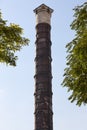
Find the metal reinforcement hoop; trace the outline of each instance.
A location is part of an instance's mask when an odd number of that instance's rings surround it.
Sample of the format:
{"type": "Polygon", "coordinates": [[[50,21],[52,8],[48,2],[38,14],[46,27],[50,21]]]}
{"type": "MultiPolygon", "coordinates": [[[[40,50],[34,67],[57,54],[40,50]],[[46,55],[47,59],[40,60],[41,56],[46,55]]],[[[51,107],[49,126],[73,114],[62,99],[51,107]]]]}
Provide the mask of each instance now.
{"type": "Polygon", "coordinates": [[[51,64],[52,60],[51,55],[51,44],[52,44],[50,39],[51,39],[50,33],[51,29],[50,21],[53,10],[47,6],[43,4],[34,10],[34,11],[36,15],[36,43],[35,41],[36,49],[35,66],[35,77],[34,75],[35,81],[35,94],[34,92],[35,100],[35,130],[53,130],[53,118],[52,101],[52,73],[51,64]]]}

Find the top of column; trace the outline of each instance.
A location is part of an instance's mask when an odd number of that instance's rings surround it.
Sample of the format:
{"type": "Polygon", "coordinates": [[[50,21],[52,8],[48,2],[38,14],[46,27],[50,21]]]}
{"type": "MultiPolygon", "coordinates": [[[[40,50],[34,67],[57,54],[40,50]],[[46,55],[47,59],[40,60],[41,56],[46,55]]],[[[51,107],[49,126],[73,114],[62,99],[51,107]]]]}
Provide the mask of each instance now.
{"type": "Polygon", "coordinates": [[[53,11],[54,10],[44,4],[43,4],[41,5],[35,9],[34,10],[34,11],[36,15],[36,25],[40,23],[46,23],[50,24],[51,22],[50,18],[51,20],[51,15],[53,11]]]}

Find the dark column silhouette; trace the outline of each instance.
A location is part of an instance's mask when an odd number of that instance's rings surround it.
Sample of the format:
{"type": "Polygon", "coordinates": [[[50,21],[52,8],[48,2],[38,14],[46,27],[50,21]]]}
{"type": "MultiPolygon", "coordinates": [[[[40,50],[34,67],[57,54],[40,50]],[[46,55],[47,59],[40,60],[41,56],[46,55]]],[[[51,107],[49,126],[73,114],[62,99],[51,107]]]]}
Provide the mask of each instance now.
{"type": "Polygon", "coordinates": [[[52,60],[51,55],[51,34],[50,36],[51,27],[50,22],[51,24],[51,15],[53,11],[52,9],[47,6],[43,4],[34,10],[34,11],[36,15],[36,43],[35,41],[36,47],[36,55],[35,62],[36,70],[34,78],[35,78],[35,111],[35,130],[53,130],[53,119],[52,102],[52,79],[51,64],[52,60]]]}

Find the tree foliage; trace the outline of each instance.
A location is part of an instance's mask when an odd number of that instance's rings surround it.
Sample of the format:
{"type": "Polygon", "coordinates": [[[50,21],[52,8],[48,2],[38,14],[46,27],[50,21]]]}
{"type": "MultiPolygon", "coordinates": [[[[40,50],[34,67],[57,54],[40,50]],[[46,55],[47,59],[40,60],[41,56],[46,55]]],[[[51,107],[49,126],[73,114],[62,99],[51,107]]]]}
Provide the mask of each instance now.
{"type": "Polygon", "coordinates": [[[7,26],[7,21],[2,19],[2,15],[0,10],[0,62],[5,63],[9,65],[16,66],[16,61],[18,58],[15,54],[15,52],[20,51],[20,50],[22,47],[23,46],[28,45],[29,40],[27,38],[23,37],[22,38],[23,30],[20,26],[15,24],[9,24],[11,25],[7,26]]]}
{"type": "Polygon", "coordinates": [[[71,29],[74,30],[75,30],[76,34],[75,33],[75,37],[70,43],[69,42],[66,46],[68,54],[66,58],[67,60],[67,67],[65,68],[64,79],[62,84],[63,86],[68,88],[68,91],[71,91],[72,93],[70,97],[69,96],[69,100],[71,100],[71,102],[76,101],[76,104],[80,106],[82,104],[87,104],[87,2],[83,4],[83,5],[75,7],[74,10],[75,11],[74,14],[74,20],[71,25],[71,29]]]}

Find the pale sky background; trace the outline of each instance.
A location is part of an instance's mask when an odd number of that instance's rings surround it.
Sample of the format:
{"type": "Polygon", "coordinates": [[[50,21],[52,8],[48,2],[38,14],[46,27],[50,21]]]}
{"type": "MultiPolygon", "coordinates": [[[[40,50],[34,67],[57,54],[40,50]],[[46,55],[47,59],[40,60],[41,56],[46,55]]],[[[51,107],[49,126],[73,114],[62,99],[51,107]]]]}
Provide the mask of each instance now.
{"type": "Polygon", "coordinates": [[[3,14],[3,18],[9,21],[8,23],[14,23],[19,24],[23,29],[24,27],[24,36],[29,38],[30,40],[30,45],[22,49],[21,52],[18,52],[19,59],[17,62],[17,67],[13,67],[7,66],[4,64],[0,64],[0,130],[34,130],[34,95],[33,97],[34,91],[34,79],[33,77],[35,73],[35,65],[34,61],[35,55],[35,15],[33,12],[34,9],[43,3],[55,10],[54,11],[52,15],[52,19],[51,24],[52,28],[51,32],[52,48],[52,56],[53,60],[52,64],[53,86],[53,113],[54,111],[53,122],[54,130],[87,130],[87,106],[83,106],[79,107],[74,104],[76,103],[71,103],[68,100],[69,93],[67,93],[67,89],[62,87],[61,83],[63,79],[63,75],[66,62],[66,52],[65,45],[69,42],[74,38],[74,32],[70,30],[70,25],[73,19],[73,10],[72,10],[75,6],[80,5],[85,2],[87,1],[85,0],[0,0],[0,10],[1,8],[3,14]]]}

